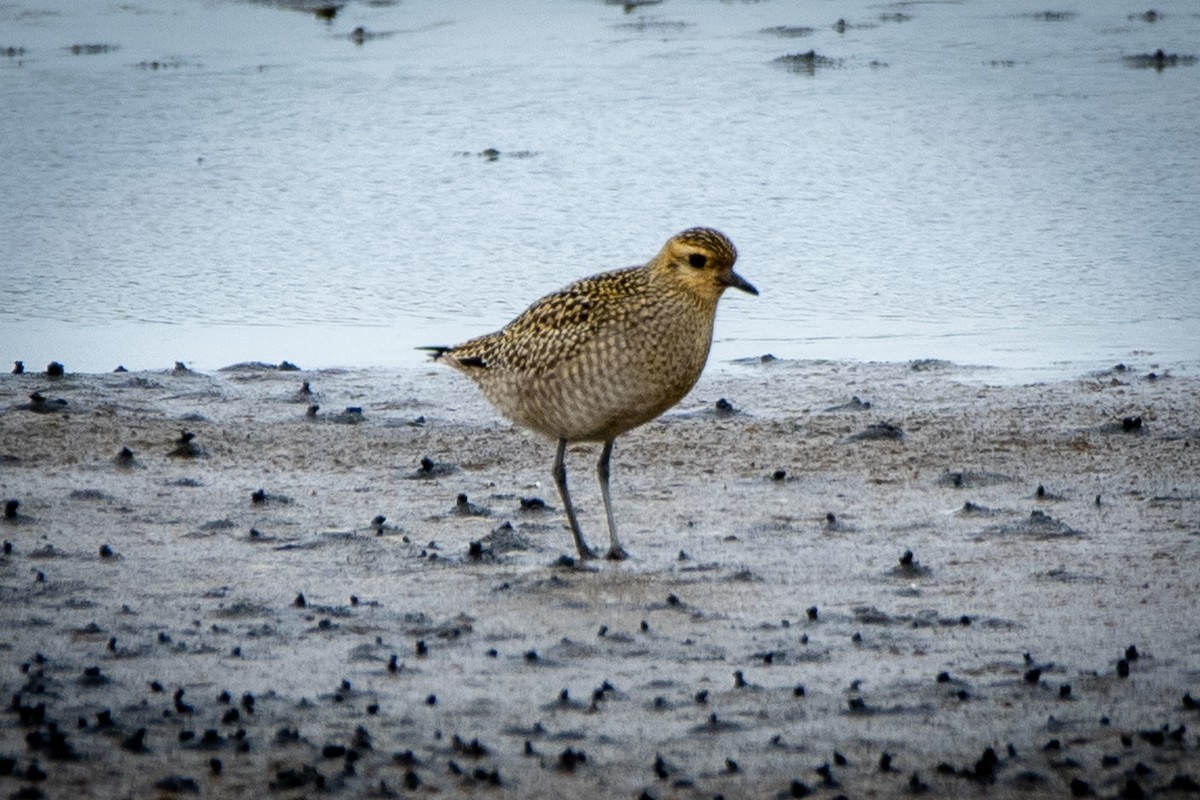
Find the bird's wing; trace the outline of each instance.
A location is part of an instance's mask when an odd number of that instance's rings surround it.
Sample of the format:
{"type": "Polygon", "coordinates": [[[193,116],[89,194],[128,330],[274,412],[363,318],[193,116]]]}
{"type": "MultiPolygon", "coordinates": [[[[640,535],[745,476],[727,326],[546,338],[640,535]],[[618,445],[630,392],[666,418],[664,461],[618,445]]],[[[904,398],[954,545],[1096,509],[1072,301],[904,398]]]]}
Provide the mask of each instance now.
{"type": "Polygon", "coordinates": [[[545,372],[574,357],[590,342],[599,337],[616,318],[627,315],[631,293],[635,295],[638,284],[632,270],[622,270],[581,280],[539,300],[501,330],[469,341],[441,353],[434,357],[450,358],[465,371],[476,368],[509,370],[521,372],[545,372]]]}

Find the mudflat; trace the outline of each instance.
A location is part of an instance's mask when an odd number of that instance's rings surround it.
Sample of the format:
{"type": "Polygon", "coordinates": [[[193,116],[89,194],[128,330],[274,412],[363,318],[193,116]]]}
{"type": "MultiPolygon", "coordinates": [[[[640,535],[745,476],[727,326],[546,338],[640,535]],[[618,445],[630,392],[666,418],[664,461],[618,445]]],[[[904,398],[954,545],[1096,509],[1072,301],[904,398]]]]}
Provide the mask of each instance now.
{"type": "MultiPolygon", "coordinates": [[[[945,362],[874,364],[752,359],[711,369],[675,411],[619,439],[613,460],[613,497],[628,561],[577,563],[550,473],[553,445],[500,420],[462,377],[440,368],[296,371],[249,363],[211,374],[176,372],[0,376],[0,536],[0,795],[27,797],[273,796],[774,797],[1144,796],[1198,790],[1200,772],[1200,376],[1148,363],[1031,385],[945,362]]],[[[569,449],[569,480],[590,542],[607,539],[594,468],[598,445],[569,449]]]]}

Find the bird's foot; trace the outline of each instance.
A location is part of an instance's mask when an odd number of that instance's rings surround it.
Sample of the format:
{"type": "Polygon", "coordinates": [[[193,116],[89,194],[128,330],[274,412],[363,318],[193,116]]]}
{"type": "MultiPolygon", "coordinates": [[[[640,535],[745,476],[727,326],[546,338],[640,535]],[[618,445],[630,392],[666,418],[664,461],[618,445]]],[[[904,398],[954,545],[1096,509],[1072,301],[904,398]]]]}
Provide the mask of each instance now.
{"type": "Polygon", "coordinates": [[[626,551],[621,546],[613,546],[607,551],[605,558],[611,561],[621,561],[626,559],[629,557],[626,551]]]}

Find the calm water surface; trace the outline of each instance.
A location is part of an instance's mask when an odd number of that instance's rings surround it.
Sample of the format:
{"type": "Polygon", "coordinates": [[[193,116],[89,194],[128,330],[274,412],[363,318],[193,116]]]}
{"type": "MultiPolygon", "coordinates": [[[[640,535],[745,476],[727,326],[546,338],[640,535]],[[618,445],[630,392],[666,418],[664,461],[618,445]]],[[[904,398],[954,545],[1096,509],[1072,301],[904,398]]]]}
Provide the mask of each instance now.
{"type": "Polygon", "coordinates": [[[292,360],[306,367],[417,364],[416,345],[454,342],[496,328],[542,294],[589,272],[645,261],[670,234],[697,223],[719,227],[739,245],[739,270],[763,291],[758,299],[731,292],[720,311],[715,355],[888,360],[930,358],[1054,371],[1118,362],[1200,368],[1200,64],[1135,69],[1124,56],[1155,52],[1200,54],[1200,10],[1191,0],[1157,3],[1158,21],[1142,19],[1143,5],[1109,0],[1040,4],[671,0],[630,12],[596,0],[349,2],[330,23],[286,5],[197,0],[77,3],[73,0],[0,1],[0,67],[0,358],[39,368],[54,358],[79,371],[166,367],[178,359],[204,370],[243,360],[292,360]],[[832,62],[795,71],[774,59],[812,49],[832,62]],[[782,35],[776,27],[811,28],[805,35],[782,35]]]}

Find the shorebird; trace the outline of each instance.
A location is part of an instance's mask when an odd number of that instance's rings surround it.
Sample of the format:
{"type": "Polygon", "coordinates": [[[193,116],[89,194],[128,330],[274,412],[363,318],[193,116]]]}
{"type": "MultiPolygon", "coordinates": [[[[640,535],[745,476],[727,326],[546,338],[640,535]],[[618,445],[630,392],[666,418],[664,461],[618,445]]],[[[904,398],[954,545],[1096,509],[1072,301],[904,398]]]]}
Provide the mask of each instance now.
{"type": "Polygon", "coordinates": [[[671,237],[656,256],[643,265],[601,273],[575,282],[537,301],[502,329],[452,347],[427,347],[434,360],[441,360],[470,377],[496,409],[509,420],[558,441],[552,472],[580,558],[596,556],[585,542],[568,489],[564,457],[568,442],[602,442],[597,471],[610,535],[609,559],[626,556],[618,538],[609,485],[610,461],[616,437],[655,418],[681,400],[697,381],[709,354],[717,303],[729,286],[757,296],[758,290],[733,270],[737,252],[729,238],[715,230],[697,226],[671,237]]]}

